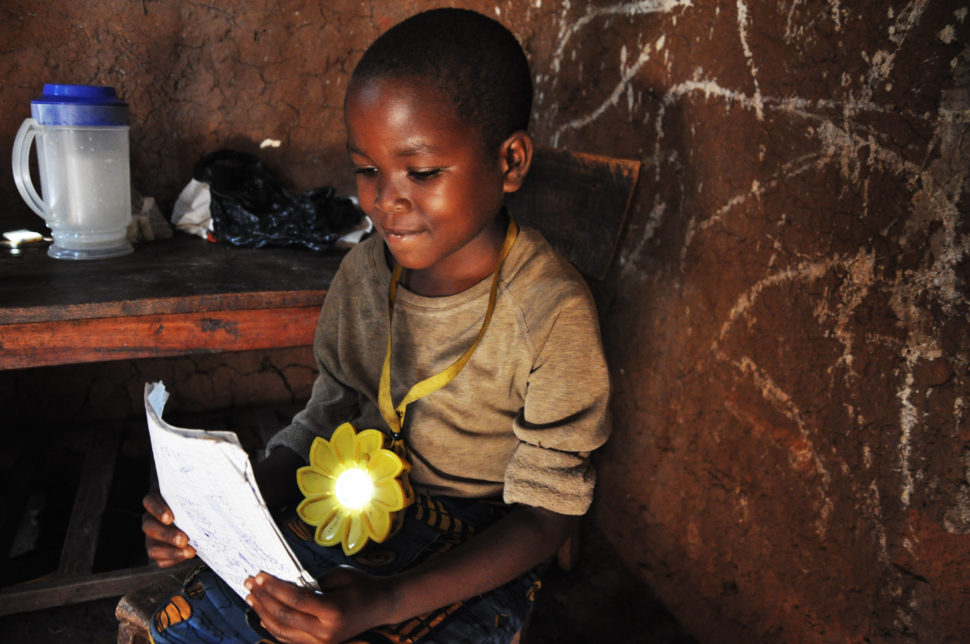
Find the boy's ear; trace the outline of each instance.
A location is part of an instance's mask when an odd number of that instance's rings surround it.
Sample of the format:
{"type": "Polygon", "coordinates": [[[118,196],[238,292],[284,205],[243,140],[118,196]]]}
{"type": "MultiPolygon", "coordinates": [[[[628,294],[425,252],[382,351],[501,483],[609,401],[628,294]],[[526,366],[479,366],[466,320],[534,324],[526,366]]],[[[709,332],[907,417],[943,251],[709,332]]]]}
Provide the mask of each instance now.
{"type": "Polygon", "coordinates": [[[518,130],[510,135],[500,146],[500,153],[504,179],[503,189],[506,194],[517,191],[521,186],[530,169],[533,156],[534,145],[531,135],[523,130],[518,130]]]}

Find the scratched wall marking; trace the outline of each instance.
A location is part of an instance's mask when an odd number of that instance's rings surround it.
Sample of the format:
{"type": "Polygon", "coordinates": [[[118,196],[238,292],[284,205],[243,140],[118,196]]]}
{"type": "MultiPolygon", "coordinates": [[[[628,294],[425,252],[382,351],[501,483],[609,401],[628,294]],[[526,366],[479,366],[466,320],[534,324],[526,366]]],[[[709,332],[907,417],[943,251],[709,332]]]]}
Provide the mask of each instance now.
{"type": "Polygon", "coordinates": [[[758,68],[755,61],[747,39],[748,15],[747,5],[741,0],[737,0],[737,16],[739,40],[743,50],[745,59],[751,75],[754,90],[752,98],[757,119],[760,121],[764,119],[763,108],[763,103],[758,78],[758,68]]]}
{"type": "MultiPolygon", "coordinates": [[[[665,164],[677,163],[668,156],[663,123],[671,108],[686,101],[701,99],[750,110],[758,121],[770,116],[806,126],[805,140],[814,142],[816,150],[780,162],[771,174],[752,180],[749,186],[707,213],[686,212],[656,196],[651,200],[642,235],[627,243],[619,259],[623,279],[648,280],[639,259],[652,251],[648,243],[665,218],[682,214],[688,217],[682,261],[699,237],[711,233],[724,218],[743,212],[749,201],[783,189],[792,179],[836,167],[846,182],[860,189],[862,217],[871,216],[871,178],[897,176],[914,191],[905,238],[925,233],[930,225],[942,224],[934,236],[934,254],[924,256],[920,270],[906,275],[887,275],[869,247],[776,269],[741,293],[711,345],[716,354],[754,384],[768,402],[791,419],[803,438],[810,439],[820,428],[807,426],[797,405],[798,393],[785,391],[749,356],[729,356],[723,342],[726,334],[749,313],[752,303],[773,287],[810,282],[837,273],[842,285],[835,302],[818,301],[816,319],[825,324],[842,348],[837,364],[847,387],[862,377],[852,368],[861,337],[852,317],[874,288],[889,295],[891,307],[907,330],[903,339],[867,332],[861,336],[864,343],[899,356],[902,368],[895,378],[899,429],[896,451],[900,506],[908,507],[919,487],[919,473],[913,471],[914,430],[922,412],[914,390],[916,366],[941,355],[939,344],[926,325],[926,312],[919,303],[928,298],[943,305],[949,313],[967,305],[958,283],[957,265],[968,256],[970,240],[958,230],[957,200],[966,181],[970,161],[958,138],[968,121],[968,105],[944,103],[936,114],[915,114],[878,100],[878,92],[891,90],[896,63],[929,4],[926,0],[910,1],[899,9],[886,8],[885,45],[860,54],[867,69],[842,74],[842,97],[812,98],[765,95],[761,87],[757,57],[749,42],[751,16],[744,0],[737,0],[737,38],[751,82],[750,91],[729,87],[697,66],[690,78],[672,78],[642,121],[653,126],[655,141],[650,160],[657,181],[665,164]],[[928,168],[900,156],[889,132],[872,128],[873,114],[930,123],[941,158],[928,168]]],[[[623,108],[632,115],[640,106],[632,99],[644,90],[641,79],[647,64],[654,65],[670,39],[655,31],[638,35],[635,52],[619,51],[618,81],[603,88],[603,98],[592,102],[583,113],[557,124],[551,141],[559,145],[565,136],[592,127],[606,115],[623,108]]],[[[594,10],[567,24],[564,11],[551,68],[563,69],[569,44],[584,30],[603,27],[602,22],[612,16],[673,12],[669,24],[692,9],[691,3],[621,3],[594,10]]],[[[839,456],[818,454],[808,439],[809,459],[822,474],[818,505],[820,534],[830,509],[822,499],[831,476],[825,461],[839,456]]],[[[875,484],[849,480],[881,531],[881,551],[885,557],[885,536],[877,506],[887,500],[868,490],[875,484]]],[[[806,21],[794,16],[807,4],[797,0],[788,5],[784,39],[794,45],[805,36],[806,21]]],[[[810,17],[812,21],[829,22],[837,33],[845,30],[847,10],[838,0],[830,0],[827,12],[810,17]]],[[[869,469],[875,456],[869,444],[860,446],[869,469]]],[[[954,29],[939,31],[939,39],[952,42],[954,29]]],[[[969,12],[964,7],[953,12],[956,20],[963,21],[969,12]]],[[[851,409],[853,422],[862,422],[859,409],[851,409]]],[[[852,478],[843,460],[836,469],[852,478]]],[[[544,80],[555,87],[558,82],[555,74],[544,80]]],[[[953,68],[968,66],[965,61],[954,61],[953,68]]]]}
{"type": "MultiPolygon", "coordinates": [[[[826,122],[818,130],[826,151],[820,158],[821,163],[841,161],[841,172],[847,180],[858,180],[858,151],[864,146],[873,151],[869,158],[870,169],[889,170],[903,175],[909,183],[923,186],[912,198],[913,214],[899,244],[906,248],[911,237],[926,230],[933,222],[942,224],[934,234],[931,254],[924,269],[893,278],[883,274],[878,281],[873,278],[873,259],[863,247],[854,258],[835,257],[772,275],[759,281],[740,295],[711,347],[724,359],[746,374],[752,367],[740,368],[736,360],[727,359],[718,343],[765,289],[787,281],[796,282],[821,278],[822,274],[836,269],[858,282],[859,268],[864,278],[857,286],[857,291],[836,314],[835,335],[844,345],[842,360],[851,364],[852,349],[851,336],[844,331],[854,308],[861,303],[861,293],[879,283],[887,283],[892,309],[908,331],[904,342],[893,342],[904,366],[897,397],[900,402],[898,454],[901,481],[899,501],[904,508],[910,505],[919,479],[911,472],[912,434],[919,421],[920,410],[914,399],[915,367],[923,361],[939,359],[943,354],[937,339],[925,330],[928,313],[920,303],[928,295],[951,315],[967,305],[967,299],[959,292],[957,266],[970,255],[970,237],[958,233],[959,213],[956,203],[966,182],[970,165],[970,151],[962,136],[970,120],[970,107],[959,103],[960,94],[944,94],[937,125],[931,143],[939,147],[940,157],[924,170],[902,159],[885,147],[874,144],[873,137],[862,138],[826,122]]],[[[965,51],[959,63],[966,74],[968,55],[965,51]]],[[[777,392],[762,392],[769,401],[777,400],[777,392]]],[[[735,208],[742,199],[731,199],[725,208],[735,208]]],[[[714,215],[720,218],[725,213],[720,211],[714,215]]]]}
{"type": "MultiPolygon", "coordinates": [[[[633,17],[661,13],[669,13],[675,10],[692,6],[692,0],[641,0],[637,2],[623,2],[601,7],[587,7],[585,13],[575,21],[569,21],[570,3],[564,2],[561,14],[556,49],[553,53],[549,63],[551,74],[547,77],[550,83],[550,94],[554,94],[563,65],[566,49],[575,36],[586,30],[598,28],[602,21],[615,17],[633,17]]],[[[633,98],[633,82],[641,68],[650,58],[652,52],[658,52],[664,48],[665,35],[661,34],[649,43],[637,43],[640,49],[631,65],[626,64],[628,55],[624,46],[618,54],[620,58],[620,80],[602,103],[594,108],[589,114],[559,126],[550,138],[551,145],[558,146],[564,131],[583,129],[595,122],[611,108],[618,105],[625,92],[628,96],[628,105],[632,110],[633,98]]],[[[542,111],[543,116],[554,122],[559,106],[554,104],[542,111]]],[[[544,92],[540,92],[537,97],[541,103],[544,92]]]]}

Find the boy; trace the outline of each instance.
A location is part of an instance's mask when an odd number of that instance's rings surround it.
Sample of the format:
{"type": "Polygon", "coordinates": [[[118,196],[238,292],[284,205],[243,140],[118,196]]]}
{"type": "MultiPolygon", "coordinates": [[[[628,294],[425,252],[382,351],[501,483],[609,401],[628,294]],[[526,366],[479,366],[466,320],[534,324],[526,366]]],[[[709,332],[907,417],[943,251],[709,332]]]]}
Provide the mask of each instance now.
{"type": "MultiPolygon", "coordinates": [[[[508,642],[521,627],[530,607],[536,568],[554,554],[591,502],[594,477],[588,454],[608,438],[608,381],[592,300],[580,277],[533,229],[518,230],[501,205],[505,194],[519,189],[529,169],[534,144],[527,131],[532,94],[529,66],[514,36],[495,21],[468,10],[442,9],[418,14],[386,32],[367,50],[352,75],[345,101],[348,150],[355,168],[359,201],[379,233],[346,255],[322,310],[314,348],[320,372],[308,405],[268,444],[268,457],[257,466],[257,478],[269,507],[282,507],[296,498],[294,471],[305,463],[314,436],[328,437],[342,423],[389,432],[394,422],[380,402],[387,395],[398,405],[415,383],[443,372],[464,353],[472,356],[445,386],[407,405],[402,430],[418,499],[408,510],[402,532],[353,556],[315,545],[296,519],[283,529],[305,567],[318,578],[322,594],[311,593],[262,573],[247,581],[249,610],[207,570],[188,581],[181,595],[157,614],[152,631],[156,641],[257,641],[268,633],[283,642],[398,641],[449,642],[508,642]]],[[[163,567],[195,555],[162,500],[149,494],[144,528],[149,556],[163,567]]]]}

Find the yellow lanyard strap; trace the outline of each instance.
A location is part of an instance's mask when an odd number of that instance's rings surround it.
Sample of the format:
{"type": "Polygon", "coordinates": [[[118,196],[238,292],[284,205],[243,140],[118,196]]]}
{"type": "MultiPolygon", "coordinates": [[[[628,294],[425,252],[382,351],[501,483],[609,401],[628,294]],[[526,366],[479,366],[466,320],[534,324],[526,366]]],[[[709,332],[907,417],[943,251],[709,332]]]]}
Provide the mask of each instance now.
{"type": "Polygon", "coordinates": [[[518,229],[515,223],[510,219],[509,224],[497,266],[493,274],[488,304],[484,322],[474,341],[456,361],[444,370],[415,384],[407,393],[399,405],[394,408],[390,392],[390,372],[392,340],[391,335],[391,321],[393,317],[393,306],[396,298],[397,288],[402,272],[402,267],[398,264],[393,272],[389,289],[389,321],[387,347],[379,384],[378,400],[380,412],[390,428],[394,439],[399,439],[407,405],[442,388],[454,379],[467,363],[484,335],[493,314],[498,287],[500,271],[517,235],[518,229]]]}

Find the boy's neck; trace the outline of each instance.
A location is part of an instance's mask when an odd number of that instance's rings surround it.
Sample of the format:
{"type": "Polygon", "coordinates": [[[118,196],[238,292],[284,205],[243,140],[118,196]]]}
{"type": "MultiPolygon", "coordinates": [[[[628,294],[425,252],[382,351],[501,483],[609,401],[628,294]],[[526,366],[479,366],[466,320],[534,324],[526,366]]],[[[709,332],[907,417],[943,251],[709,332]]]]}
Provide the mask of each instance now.
{"type": "Polygon", "coordinates": [[[473,286],[489,275],[491,271],[478,278],[467,277],[463,278],[451,275],[437,276],[428,275],[426,271],[406,269],[402,271],[401,284],[411,292],[426,297],[443,297],[458,294],[473,286]]]}

